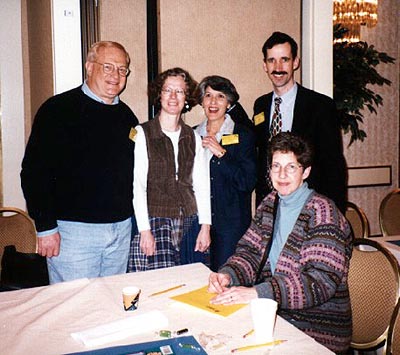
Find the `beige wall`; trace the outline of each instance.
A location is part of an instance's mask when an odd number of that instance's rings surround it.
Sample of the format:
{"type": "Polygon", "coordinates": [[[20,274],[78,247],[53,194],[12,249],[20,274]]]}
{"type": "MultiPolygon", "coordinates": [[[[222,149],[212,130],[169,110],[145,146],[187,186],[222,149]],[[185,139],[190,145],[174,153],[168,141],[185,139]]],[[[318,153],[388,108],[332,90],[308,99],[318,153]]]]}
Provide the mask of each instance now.
{"type": "Polygon", "coordinates": [[[378,219],[379,204],[388,192],[399,186],[399,118],[399,85],[400,51],[400,28],[398,17],[400,10],[400,4],[398,0],[379,1],[378,16],[378,24],[374,29],[363,28],[361,38],[369,44],[374,45],[377,50],[384,52],[397,59],[395,64],[382,64],[377,67],[378,73],[392,81],[392,85],[381,87],[372,85],[370,89],[380,94],[383,98],[383,105],[378,108],[377,115],[369,113],[369,111],[364,111],[365,123],[360,126],[367,132],[367,137],[364,142],[357,142],[348,147],[348,136],[345,136],[345,154],[349,167],[361,166],[392,165],[392,186],[382,187],[353,188],[349,189],[349,199],[364,209],[371,225],[371,234],[380,234],[378,219]]]}
{"type": "Polygon", "coordinates": [[[24,132],[25,128],[24,113],[24,84],[23,69],[22,46],[22,25],[21,20],[22,6],[20,1],[16,1],[0,0],[0,89],[1,103],[0,114],[1,126],[2,179],[1,178],[3,198],[2,203],[7,206],[15,206],[24,208],[24,201],[19,181],[20,164],[22,159],[25,145],[25,139],[24,132]]]}
{"type": "MultiPolygon", "coordinates": [[[[296,40],[300,42],[300,26],[301,1],[285,0],[254,0],[250,1],[230,0],[209,1],[205,0],[169,0],[160,2],[160,28],[161,70],[176,66],[180,66],[188,70],[196,80],[200,81],[204,76],[216,74],[229,78],[235,85],[241,97],[240,101],[249,115],[251,115],[254,101],[260,95],[271,90],[271,86],[262,68],[262,56],[261,47],[269,35],[277,29],[292,34],[296,40]]],[[[187,114],[187,123],[192,124],[200,122],[205,118],[200,107],[196,107],[191,113],[187,114]]]]}
{"type": "Polygon", "coordinates": [[[128,104],[135,113],[140,121],[147,121],[147,65],[146,42],[146,0],[115,0],[111,1],[103,0],[99,0],[100,12],[100,39],[120,42],[126,49],[130,55],[131,59],[131,72],[128,78],[127,86],[121,97],[124,102],[128,104]]]}
{"type": "Polygon", "coordinates": [[[33,121],[33,117],[42,103],[54,94],[53,69],[53,56],[51,16],[51,0],[36,0],[34,1],[24,0],[21,2],[23,11],[22,22],[22,28],[24,33],[23,40],[23,57],[24,71],[25,113],[26,126],[25,135],[27,141],[33,121]]]}
{"type": "MultiPolygon", "coordinates": [[[[159,5],[160,15],[159,29],[160,33],[160,69],[164,70],[171,67],[180,66],[188,70],[198,82],[206,75],[216,74],[228,77],[235,84],[241,97],[241,102],[250,116],[254,99],[272,88],[262,69],[262,58],[261,47],[268,36],[275,30],[281,30],[292,34],[296,40],[300,41],[300,28],[301,0],[255,0],[248,2],[240,0],[222,0],[214,2],[203,0],[161,0],[159,5]]],[[[146,0],[118,0],[110,1],[100,0],[100,18],[101,40],[110,39],[118,41],[125,45],[132,58],[133,74],[129,76],[127,88],[121,98],[132,107],[141,122],[147,121],[147,69],[146,46],[146,0]]],[[[198,107],[187,115],[186,119],[189,124],[195,124],[203,119],[202,109],[198,107]]]]}

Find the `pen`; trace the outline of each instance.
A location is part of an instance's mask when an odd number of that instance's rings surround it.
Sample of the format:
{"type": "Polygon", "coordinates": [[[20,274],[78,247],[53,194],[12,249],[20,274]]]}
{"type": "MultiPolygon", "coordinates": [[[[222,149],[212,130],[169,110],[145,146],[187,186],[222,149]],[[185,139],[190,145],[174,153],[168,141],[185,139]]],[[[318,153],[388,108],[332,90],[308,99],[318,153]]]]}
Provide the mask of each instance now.
{"type": "Polygon", "coordinates": [[[254,329],[251,329],[251,330],[247,332],[247,333],[243,335],[243,338],[245,338],[250,335],[254,333],[254,329]]]}
{"type": "Polygon", "coordinates": [[[150,295],[148,296],[150,297],[158,295],[174,290],[182,287],[186,285],[184,284],[180,284],[182,285],[178,285],[164,290],[153,293],[150,295]]]}
{"type": "Polygon", "coordinates": [[[181,335],[188,332],[188,330],[189,329],[186,328],[176,331],[176,335],[181,335]]]}
{"type": "Polygon", "coordinates": [[[278,345],[286,341],[287,340],[277,340],[273,341],[261,344],[251,345],[233,349],[232,348],[231,353],[232,353],[249,350],[261,347],[276,345],[278,345]]]}

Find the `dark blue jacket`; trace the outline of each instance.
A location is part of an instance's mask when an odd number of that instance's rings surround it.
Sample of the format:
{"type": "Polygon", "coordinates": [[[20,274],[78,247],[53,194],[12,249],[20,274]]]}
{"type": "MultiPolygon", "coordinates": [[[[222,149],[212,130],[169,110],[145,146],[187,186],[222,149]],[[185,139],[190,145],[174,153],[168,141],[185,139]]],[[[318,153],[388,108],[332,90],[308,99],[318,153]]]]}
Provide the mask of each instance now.
{"type": "Polygon", "coordinates": [[[255,137],[252,130],[240,124],[235,123],[233,134],[239,134],[239,143],[226,145],[221,144],[226,150],[226,154],[221,158],[213,156],[210,161],[211,197],[212,220],[211,235],[211,269],[216,270],[234,253],[237,242],[242,236],[249,226],[252,218],[251,209],[251,196],[256,183],[256,164],[255,137]]]}

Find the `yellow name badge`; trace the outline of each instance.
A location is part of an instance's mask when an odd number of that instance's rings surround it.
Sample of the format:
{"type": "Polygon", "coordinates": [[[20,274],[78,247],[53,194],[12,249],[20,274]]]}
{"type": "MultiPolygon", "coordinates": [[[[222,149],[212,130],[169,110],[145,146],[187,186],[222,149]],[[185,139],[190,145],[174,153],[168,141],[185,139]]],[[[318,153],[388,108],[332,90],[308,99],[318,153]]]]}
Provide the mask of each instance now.
{"type": "Polygon", "coordinates": [[[135,142],[136,134],[137,136],[137,131],[136,129],[132,127],[129,134],[129,139],[133,141],[134,142],[135,142]]]}
{"type": "Polygon", "coordinates": [[[255,116],[254,117],[254,123],[256,127],[258,125],[265,121],[265,119],[264,112],[262,112],[260,113],[255,116]]]}
{"type": "Polygon", "coordinates": [[[237,134],[232,134],[230,135],[222,136],[222,145],[227,145],[238,144],[239,142],[239,135],[237,134]]]}

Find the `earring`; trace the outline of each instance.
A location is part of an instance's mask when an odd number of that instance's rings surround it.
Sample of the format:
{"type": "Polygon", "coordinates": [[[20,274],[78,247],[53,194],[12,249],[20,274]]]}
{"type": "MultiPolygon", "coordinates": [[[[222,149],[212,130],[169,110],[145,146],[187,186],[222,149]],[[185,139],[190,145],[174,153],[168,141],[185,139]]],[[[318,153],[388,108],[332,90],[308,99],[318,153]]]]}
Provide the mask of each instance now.
{"type": "Polygon", "coordinates": [[[189,110],[190,107],[187,101],[185,101],[185,109],[188,110],[189,110]]]}

